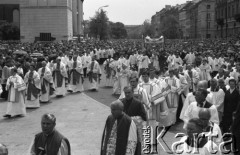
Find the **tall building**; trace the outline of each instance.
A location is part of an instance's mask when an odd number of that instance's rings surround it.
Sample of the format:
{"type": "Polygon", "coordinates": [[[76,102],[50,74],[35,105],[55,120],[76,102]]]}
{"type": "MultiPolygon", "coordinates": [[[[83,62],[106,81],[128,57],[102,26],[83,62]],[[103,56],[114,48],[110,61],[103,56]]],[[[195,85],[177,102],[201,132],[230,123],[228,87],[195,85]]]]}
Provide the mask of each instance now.
{"type": "Polygon", "coordinates": [[[179,26],[182,33],[182,39],[186,39],[190,38],[190,18],[188,12],[189,7],[194,4],[192,3],[194,2],[188,1],[187,1],[183,7],[179,10],[179,26]]]}
{"type": "Polygon", "coordinates": [[[238,0],[216,0],[216,6],[215,10],[216,18],[216,27],[217,37],[226,37],[231,36],[240,32],[240,1],[238,0]]]}
{"type": "Polygon", "coordinates": [[[83,19],[83,0],[0,0],[0,17],[0,21],[5,21],[19,25],[20,29],[20,37],[21,41],[25,42],[42,41],[50,41],[57,40],[55,41],[66,40],[70,40],[75,35],[79,35],[83,34],[83,29],[82,25],[83,19]],[[4,8],[3,11],[1,8],[4,8]]]}
{"type": "Polygon", "coordinates": [[[215,38],[215,0],[202,0],[198,1],[192,1],[194,2],[193,5],[191,5],[187,11],[188,15],[189,13],[190,23],[190,38],[215,38]]]}

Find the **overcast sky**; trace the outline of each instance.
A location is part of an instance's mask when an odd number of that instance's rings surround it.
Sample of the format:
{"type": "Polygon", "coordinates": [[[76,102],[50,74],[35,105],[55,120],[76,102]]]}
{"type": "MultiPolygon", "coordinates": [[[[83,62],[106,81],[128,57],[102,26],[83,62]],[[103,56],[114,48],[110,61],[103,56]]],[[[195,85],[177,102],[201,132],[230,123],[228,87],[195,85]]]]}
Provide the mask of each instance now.
{"type": "Polygon", "coordinates": [[[99,7],[106,5],[109,5],[109,7],[103,8],[106,11],[110,21],[117,22],[121,22],[125,24],[126,25],[139,25],[143,23],[145,19],[149,19],[150,20],[152,15],[159,11],[167,5],[172,5],[181,4],[186,2],[186,0],[84,0],[84,5],[83,3],[84,11],[84,20],[88,20],[89,18],[94,16],[95,12],[99,9],[99,7]]]}

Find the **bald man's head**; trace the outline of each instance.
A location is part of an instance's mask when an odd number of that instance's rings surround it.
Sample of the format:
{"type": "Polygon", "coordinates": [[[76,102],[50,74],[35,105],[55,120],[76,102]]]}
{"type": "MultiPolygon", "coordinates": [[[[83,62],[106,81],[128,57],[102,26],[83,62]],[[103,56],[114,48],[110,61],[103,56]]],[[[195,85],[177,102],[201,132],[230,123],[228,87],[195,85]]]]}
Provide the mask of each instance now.
{"type": "Polygon", "coordinates": [[[209,121],[211,117],[211,113],[209,109],[205,108],[201,108],[198,115],[200,120],[202,121],[204,126],[207,127],[209,126],[209,121]]]}
{"type": "Polygon", "coordinates": [[[199,90],[200,89],[207,89],[208,87],[208,82],[205,80],[201,81],[199,81],[197,85],[197,89],[199,90]]]}
{"type": "Polygon", "coordinates": [[[208,120],[209,121],[211,117],[211,113],[209,109],[205,108],[201,108],[199,112],[199,118],[203,120],[208,120]]]}
{"type": "Polygon", "coordinates": [[[117,119],[118,118],[122,115],[124,107],[123,103],[119,100],[117,100],[111,103],[111,112],[113,116],[113,117],[117,119]]]}

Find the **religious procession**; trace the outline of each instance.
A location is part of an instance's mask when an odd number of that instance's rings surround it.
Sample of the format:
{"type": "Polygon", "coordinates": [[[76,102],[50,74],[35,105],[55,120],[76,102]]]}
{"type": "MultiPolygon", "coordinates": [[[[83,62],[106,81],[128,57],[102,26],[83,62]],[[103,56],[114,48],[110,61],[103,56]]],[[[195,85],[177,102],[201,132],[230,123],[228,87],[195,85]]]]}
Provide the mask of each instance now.
{"type": "MultiPolygon", "coordinates": [[[[143,45],[141,41],[88,41],[80,43],[72,42],[66,42],[46,44],[16,43],[1,42],[7,46],[0,55],[1,73],[1,85],[0,90],[1,98],[7,101],[7,109],[3,117],[10,119],[14,117],[23,117],[27,115],[26,108],[41,108],[42,104],[51,103],[52,98],[63,98],[67,95],[82,93],[86,90],[83,84],[88,81],[88,89],[92,91],[99,91],[99,84],[104,83],[105,87],[112,90],[112,94],[105,94],[116,97],[116,101],[111,103],[111,114],[107,119],[102,137],[101,150],[101,155],[112,154],[143,154],[149,151],[144,145],[143,128],[147,126],[153,127],[153,133],[159,133],[162,128],[166,128],[180,124],[187,134],[184,141],[184,145],[194,147],[194,133],[208,133],[217,134],[219,137],[210,140],[205,138],[201,141],[200,154],[211,154],[209,147],[218,148],[219,143],[229,140],[222,135],[226,133],[232,133],[235,137],[236,146],[239,150],[240,137],[239,130],[240,108],[239,104],[240,98],[240,66],[239,47],[233,43],[237,38],[233,38],[229,42],[216,40],[192,41],[186,42],[166,40],[164,44],[149,41],[143,45]],[[105,81],[100,80],[104,77],[105,81]]],[[[55,122],[55,115],[44,115],[43,119],[55,122]]],[[[70,145],[67,140],[64,146],[70,150],[70,145]]]]}

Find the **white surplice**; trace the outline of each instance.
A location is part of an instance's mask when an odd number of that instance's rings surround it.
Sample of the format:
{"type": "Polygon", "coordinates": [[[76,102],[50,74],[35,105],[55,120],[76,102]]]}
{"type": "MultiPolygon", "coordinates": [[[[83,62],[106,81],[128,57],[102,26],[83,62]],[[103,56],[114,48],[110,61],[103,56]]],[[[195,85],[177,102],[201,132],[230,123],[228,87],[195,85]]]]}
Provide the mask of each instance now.
{"type": "MultiPolygon", "coordinates": [[[[56,75],[54,78],[55,92],[55,94],[58,96],[65,96],[66,94],[65,78],[66,78],[68,77],[66,68],[63,62],[62,64],[60,61],[60,72],[62,76],[62,78],[63,78],[61,87],[58,87],[57,84],[57,79],[56,75]]],[[[53,66],[53,73],[57,68],[57,64],[56,62],[53,66]]]]}
{"type": "Polygon", "coordinates": [[[98,77],[97,80],[93,79],[92,78],[92,82],[89,83],[90,87],[90,89],[96,89],[97,91],[99,82],[98,79],[99,81],[99,76],[102,74],[101,69],[99,64],[95,59],[94,64],[92,70],[91,69],[92,63],[94,62],[92,62],[89,64],[87,69],[87,73],[91,72],[98,75],[96,76],[98,77]]]}
{"type": "Polygon", "coordinates": [[[51,70],[50,70],[46,65],[45,70],[43,74],[43,67],[38,70],[38,74],[41,76],[42,74],[42,77],[40,77],[40,82],[41,86],[45,87],[46,91],[44,94],[42,89],[40,93],[40,97],[39,100],[42,102],[49,102],[50,100],[50,85],[53,85],[53,79],[51,70]]]}
{"type": "Polygon", "coordinates": [[[73,92],[80,92],[84,91],[82,79],[83,73],[83,66],[81,62],[79,61],[77,61],[76,68],[72,68],[74,67],[74,63],[76,62],[72,61],[73,62],[69,63],[70,79],[70,84],[69,82],[68,90],[72,91],[73,92]],[[79,83],[73,84],[73,75],[72,70],[75,69],[78,74],[80,74],[79,77],[78,82],[79,83]]]}
{"type": "MultiPolygon", "coordinates": [[[[25,103],[27,108],[36,108],[40,107],[39,97],[39,93],[37,96],[38,97],[34,97],[31,93],[31,98],[29,101],[27,96],[26,95],[26,100],[25,100],[26,102],[25,103]]],[[[40,84],[40,77],[38,73],[39,72],[33,71],[33,82],[36,88],[40,90],[41,89],[40,84]]],[[[29,79],[29,75],[31,71],[28,71],[25,76],[24,78],[24,82],[26,83],[28,89],[29,83],[28,84],[29,80],[28,82],[29,79]]],[[[28,90],[27,88],[27,92],[28,94],[28,90]]]]}
{"type": "Polygon", "coordinates": [[[13,76],[11,76],[9,77],[6,84],[6,90],[10,91],[9,92],[8,97],[7,111],[6,114],[13,116],[17,115],[21,115],[25,116],[26,114],[25,97],[26,84],[25,84],[23,79],[17,74],[13,76]],[[10,83],[11,81],[13,84],[12,86],[10,83]]]}

